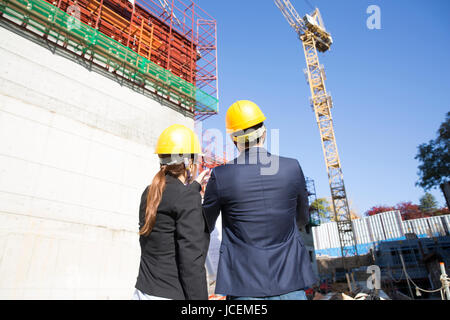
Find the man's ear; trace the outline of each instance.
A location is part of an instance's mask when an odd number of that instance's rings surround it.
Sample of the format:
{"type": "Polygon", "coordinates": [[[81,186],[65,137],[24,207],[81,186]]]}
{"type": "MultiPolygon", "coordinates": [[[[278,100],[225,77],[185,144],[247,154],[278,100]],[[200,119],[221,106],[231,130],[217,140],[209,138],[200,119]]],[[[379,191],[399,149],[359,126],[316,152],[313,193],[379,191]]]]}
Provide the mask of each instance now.
{"type": "Polygon", "coordinates": [[[260,140],[260,143],[263,144],[264,144],[266,139],[267,133],[267,129],[266,129],[263,134],[260,140]]]}

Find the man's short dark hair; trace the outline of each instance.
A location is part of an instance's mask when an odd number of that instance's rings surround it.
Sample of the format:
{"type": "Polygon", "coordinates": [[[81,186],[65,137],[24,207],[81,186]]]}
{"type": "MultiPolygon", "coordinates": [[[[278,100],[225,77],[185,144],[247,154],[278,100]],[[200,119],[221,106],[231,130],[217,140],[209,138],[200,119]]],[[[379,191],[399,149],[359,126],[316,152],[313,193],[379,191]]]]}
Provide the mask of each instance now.
{"type": "MultiPolygon", "coordinates": [[[[255,131],[259,129],[264,126],[264,122],[261,122],[261,123],[243,130],[242,131],[242,135],[246,135],[247,134],[255,131]]],[[[258,138],[257,138],[255,143],[251,143],[253,144],[251,145],[258,144],[262,141],[262,136],[258,138]]],[[[244,149],[248,149],[250,146],[250,144],[247,140],[245,143],[244,149]]],[[[238,144],[237,141],[232,140],[236,147],[237,147],[238,144]]]]}

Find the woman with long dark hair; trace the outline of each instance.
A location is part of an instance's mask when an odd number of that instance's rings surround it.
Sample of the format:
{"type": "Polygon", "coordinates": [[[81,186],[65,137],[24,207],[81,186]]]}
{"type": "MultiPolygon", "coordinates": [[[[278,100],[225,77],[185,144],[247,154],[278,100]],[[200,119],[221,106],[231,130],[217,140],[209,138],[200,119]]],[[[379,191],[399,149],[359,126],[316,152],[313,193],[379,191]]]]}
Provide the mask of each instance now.
{"type": "Polygon", "coordinates": [[[140,230],[141,261],[133,299],[140,300],[164,299],[191,300],[207,300],[208,296],[205,263],[206,256],[209,243],[209,234],[202,211],[200,190],[206,171],[193,180],[197,172],[197,163],[201,150],[198,139],[193,131],[183,125],[173,125],[165,130],[158,139],[155,153],[159,155],[160,169],[144,192],[141,199],[139,220],[140,230]]]}

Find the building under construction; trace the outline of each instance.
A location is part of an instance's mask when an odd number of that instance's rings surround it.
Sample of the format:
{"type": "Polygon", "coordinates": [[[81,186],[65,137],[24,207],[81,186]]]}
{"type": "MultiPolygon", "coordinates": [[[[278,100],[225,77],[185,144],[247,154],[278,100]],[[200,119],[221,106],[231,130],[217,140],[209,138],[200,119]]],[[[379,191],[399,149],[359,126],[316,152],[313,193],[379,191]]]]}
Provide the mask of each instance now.
{"type": "MultiPolygon", "coordinates": [[[[352,220],[352,223],[359,254],[366,254],[375,249],[379,243],[384,242],[402,240],[407,240],[408,235],[413,234],[420,238],[428,238],[449,236],[450,224],[450,215],[437,216],[403,221],[400,212],[396,210],[382,213],[373,216],[352,220]]],[[[340,257],[340,252],[338,230],[336,222],[330,222],[313,227],[314,243],[315,251],[317,256],[340,257]]]]}
{"type": "MultiPolygon", "coordinates": [[[[439,299],[438,290],[441,286],[441,272],[439,267],[442,262],[448,275],[450,263],[450,215],[437,216],[408,220],[403,220],[398,210],[381,213],[352,221],[356,242],[360,255],[357,260],[353,257],[347,258],[346,265],[350,267],[352,280],[358,282],[359,287],[365,288],[368,276],[367,267],[374,264],[380,268],[380,279],[383,290],[393,299],[439,299]],[[415,285],[427,289],[418,296],[415,285]]],[[[343,267],[340,255],[338,229],[335,222],[330,222],[313,227],[314,243],[315,250],[317,256],[319,273],[322,279],[331,282],[346,282],[346,271],[343,267]]]]}
{"type": "MultiPolygon", "coordinates": [[[[137,215],[141,195],[153,174],[159,169],[159,161],[154,152],[156,141],[162,130],[175,123],[183,124],[193,129],[196,123],[218,113],[219,105],[216,20],[191,0],[0,0],[0,144],[0,295],[0,299],[130,299],[134,289],[140,258],[137,215]]],[[[362,264],[344,265],[345,259],[371,255],[371,263],[381,266],[384,285],[393,287],[399,282],[404,293],[412,295],[405,269],[422,286],[434,289],[440,287],[435,263],[443,261],[450,266],[448,255],[450,216],[403,221],[397,211],[352,221],[349,207],[331,114],[333,102],[325,87],[325,68],[319,63],[318,52],[328,52],[334,40],[325,28],[319,10],[301,17],[289,0],[274,1],[301,41],[306,61],[305,73],[311,93],[311,104],[319,130],[330,189],[335,222],[320,225],[317,213],[312,212],[310,224],[300,230],[316,274],[321,271],[316,264],[316,257],[341,257],[343,274],[350,271],[357,273],[362,264]]],[[[226,156],[206,152],[202,168],[212,168],[226,162],[226,156]]],[[[314,182],[307,179],[310,203],[315,200],[314,182]]],[[[366,280],[366,267],[361,270],[366,280]]]]}
{"type": "Polygon", "coordinates": [[[218,95],[216,21],[191,0],[141,0],[134,2],[123,0],[1,0],[0,5],[0,192],[0,256],[9,258],[0,260],[0,299],[131,299],[140,258],[137,215],[140,196],[159,165],[158,157],[153,154],[156,140],[161,131],[173,123],[183,124],[193,129],[195,123],[218,112],[218,95]]]}

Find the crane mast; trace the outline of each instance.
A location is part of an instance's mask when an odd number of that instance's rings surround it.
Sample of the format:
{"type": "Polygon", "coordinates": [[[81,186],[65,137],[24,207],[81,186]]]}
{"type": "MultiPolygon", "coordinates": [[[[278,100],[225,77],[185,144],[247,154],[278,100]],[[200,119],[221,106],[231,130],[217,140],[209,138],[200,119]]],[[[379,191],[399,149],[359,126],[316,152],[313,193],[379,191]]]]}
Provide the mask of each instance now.
{"type": "Polygon", "coordinates": [[[343,174],[339,157],[333,124],[333,120],[331,110],[333,106],[331,96],[327,93],[325,83],[326,78],[324,68],[319,62],[318,52],[325,52],[329,50],[333,41],[331,36],[326,30],[319,11],[317,7],[312,14],[301,18],[289,0],[273,0],[288,22],[298,35],[303,45],[307,68],[306,67],[305,73],[311,92],[311,102],[319,129],[328,176],[335,219],[338,229],[342,257],[357,255],[356,243],[352,224],[350,211],[344,183],[343,174]]]}

